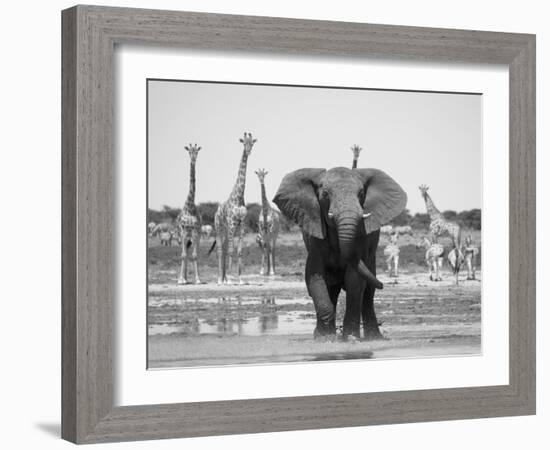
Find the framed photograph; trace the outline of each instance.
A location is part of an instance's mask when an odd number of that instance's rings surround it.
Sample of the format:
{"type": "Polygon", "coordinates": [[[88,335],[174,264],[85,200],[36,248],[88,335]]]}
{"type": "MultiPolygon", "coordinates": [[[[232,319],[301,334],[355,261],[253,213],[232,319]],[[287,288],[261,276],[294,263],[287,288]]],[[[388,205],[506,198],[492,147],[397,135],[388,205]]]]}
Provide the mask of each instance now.
{"type": "Polygon", "coordinates": [[[534,35],[87,6],[76,6],[62,12],[63,235],[62,434],[66,440],[83,443],[200,436],[535,414],[535,39],[534,35]]]}

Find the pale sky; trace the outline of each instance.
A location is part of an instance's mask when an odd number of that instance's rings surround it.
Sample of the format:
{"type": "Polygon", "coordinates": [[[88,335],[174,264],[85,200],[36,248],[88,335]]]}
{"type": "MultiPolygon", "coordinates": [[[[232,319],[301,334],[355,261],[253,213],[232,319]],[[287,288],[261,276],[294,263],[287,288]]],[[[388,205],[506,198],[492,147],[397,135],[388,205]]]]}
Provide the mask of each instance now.
{"type": "Polygon", "coordinates": [[[255,85],[216,84],[200,82],[149,80],[148,85],[148,144],[149,208],[159,209],[164,205],[181,208],[187,196],[189,181],[189,158],[184,146],[194,142],[203,147],[198,156],[196,178],[196,203],[227,200],[235,181],[243,145],[238,141],[246,130],[258,139],[248,160],[245,199],[246,203],[261,201],[259,181],[254,171],[259,168],[267,169],[266,184],[268,199],[272,199],[284,175],[290,171],[305,167],[328,168],[340,166],[351,167],[352,157],[351,146],[356,143],[363,148],[358,166],[382,169],[395,179],[408,194],[408,208],[413,213],[426,211],[417,185],[427,184],[439,210],[463,210],[481,207],[481,115],[482,95],[337,89],[255,85]]]}

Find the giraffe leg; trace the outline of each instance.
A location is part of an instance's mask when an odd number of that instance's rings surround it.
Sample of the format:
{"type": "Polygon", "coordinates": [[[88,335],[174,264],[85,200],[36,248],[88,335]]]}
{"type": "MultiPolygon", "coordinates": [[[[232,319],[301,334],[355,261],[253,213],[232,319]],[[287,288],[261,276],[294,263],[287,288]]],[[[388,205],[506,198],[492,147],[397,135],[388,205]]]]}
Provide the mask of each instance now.
{"type": "Polygon", "coordinates": [[[227,254],[228,262],[227,269],[224,281],[227,284],[232,284],[230,277],[232,270],[233,257],[234,249],[234,228],[228,230],[227,254]]]}
{"type": "Polygon", "coordinates": [[[399,259],[399,255],[396,255],[394,258],[394,270],[395,276],[397,279],[398,275],[398,271],[399,259]]]}
{"type": "Polygon", "coordinates": [[[225,258],[223,246],[225,245],[224,241],[222,238],[222,233],[218,231],[216,238],[217,253],[218,261],[218,277],[217,284],[220,285],[223,283],[225,276],[225,258]]]}
{"type": "Polygon", "coordinates": [[[265,235],[265,244],[266,266],[266,274],[270,275],[271,273],[271,252],[270,237],[268,232],[266,232],[265,235]]]}
{"type": "Polygon", "coordinates": [[[274,234],[272,238],[271,253],[271,270],[270,274],[271,276],[275,276],[275,247],[277,236],[277,234],[274,234]]]}
{"type": "Polygon", "coordinates": [[[192,238],[192,242],[193,242],[191,259],[194,265],[195,280],[196,285],[201,283],[199,274],[198,261],[198,253],[200,246],[200,229],[198,230],[194,230],[192,238]]]}
{"type": "Polygon", "coordinates": [[[244,284],[241,277],[243,271],[242,252],[242,246],[244,234],[244,222],[243,220],[239,226],[238,233],[237,251],[238,265],[238,281],[240,285],[244,284]]]}
{"type": "MultiPolygon", "coordinates": [[[[187,284],[187,252],[185,239],[186,238],[182,239],[182,246],[181,259],[180,271],[177,283],[178,285],[182,285],[187,284]]],[[[182,229],[182,235],[185,236],[185,235],[182,229]]]]}
{"type": "Polygon", "coordinates": [[[263,276],[265,272],[264,273],[265,255],[265,246],[262,246],[261,249],[261,258],[260,275],[262,275],[263,276]]]}

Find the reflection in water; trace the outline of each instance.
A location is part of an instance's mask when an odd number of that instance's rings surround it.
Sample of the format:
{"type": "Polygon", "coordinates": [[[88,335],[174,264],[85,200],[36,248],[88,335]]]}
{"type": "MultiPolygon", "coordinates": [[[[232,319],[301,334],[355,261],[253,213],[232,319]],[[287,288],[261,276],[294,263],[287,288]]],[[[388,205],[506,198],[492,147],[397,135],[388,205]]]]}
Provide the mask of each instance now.
{"type": "MultiPolygon", "coordinates": [[[[290,305],[301,304],[301,298],[299,302],[280,300],[276,301],[274,295],[255,299],[236,297],[219,297],[214,304],[208,298],[206,303],[200,299],[178,303],[173,302],[169,304],[170,312],[166,316],[170,323],[162,324],[150,324],[149,329],[149,335],[178,333],[187,336],[206,335],[215,335],[224,336],[241,335],[248,336],[271,335],[310,334],[315,322],[313,316],[299,307],[295,311],[290,305]]],[[[166,307],[168,303],[164,303],[161,307],[166,307]]]]}
{"type": "Polygon", "coordinates": [[[275,311],[275,313],[260,316],[259,321],[259,328],[261,334],[265,334],[270,331],[277,330],[278,326],[278,315],[275,311]]]}

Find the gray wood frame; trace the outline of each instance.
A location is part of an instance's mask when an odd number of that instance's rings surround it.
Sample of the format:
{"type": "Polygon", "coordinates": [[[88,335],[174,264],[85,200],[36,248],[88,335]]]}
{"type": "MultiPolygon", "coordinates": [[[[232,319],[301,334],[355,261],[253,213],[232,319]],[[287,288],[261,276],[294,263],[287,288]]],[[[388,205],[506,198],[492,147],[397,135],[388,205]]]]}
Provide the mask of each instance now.
{"type": "Polygon", "coordinates": [[[534,414],[535,404],[535,39],[533,35],[320,21],[88,6],[76,6],[62,12],[62,233],[62,438],[78,443],[167,438],[307,429],[534,414]],[[112,248],[113,240],[113,50],[116,43],[135,43],[203,49],[232,50],[358,58],[373,57],[497,64],[505,64],[509,67],[510,95],[510,291],[509,384],[500,386],[250,400],[114,407],[112,356],[114,289],[112,248]]]}

